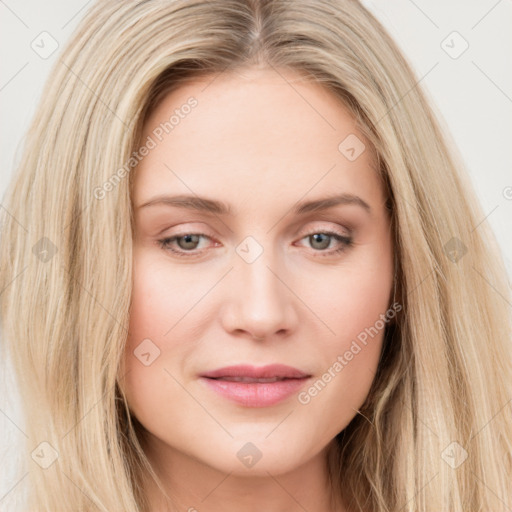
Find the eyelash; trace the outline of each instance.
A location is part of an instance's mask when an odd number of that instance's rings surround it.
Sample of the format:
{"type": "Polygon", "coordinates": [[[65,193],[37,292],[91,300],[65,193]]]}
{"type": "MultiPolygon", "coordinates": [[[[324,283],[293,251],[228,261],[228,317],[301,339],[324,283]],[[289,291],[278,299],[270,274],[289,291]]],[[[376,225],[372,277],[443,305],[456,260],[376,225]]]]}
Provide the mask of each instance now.
{"type": "MultiPolygon", "coordinates": [[[[315,252],[319,253],[319,257],[326,257],[341,253],[353,245],[353,240],[350,236],[341,235],[338,233],[330,231],[316,231],[302,237],[301,240],[312,236],[316,234],[321,234],[326,235],[336,240],[341,243],[341,247],[337,249],[332,249],[328,251],[324,250],[316,250],[315,252]]],[[[198,235],[203,237],[210,238],[206,234],[189,232],[188,233],[180,234],[158,240],[159,246],[163,249],[171,252],[179,257],[187,257],[192,258],[198,255],[198,253],[194,253],[190,251],[177,250],[170,247],[170,244],[180,238],[192,235],[198,235]]]]}

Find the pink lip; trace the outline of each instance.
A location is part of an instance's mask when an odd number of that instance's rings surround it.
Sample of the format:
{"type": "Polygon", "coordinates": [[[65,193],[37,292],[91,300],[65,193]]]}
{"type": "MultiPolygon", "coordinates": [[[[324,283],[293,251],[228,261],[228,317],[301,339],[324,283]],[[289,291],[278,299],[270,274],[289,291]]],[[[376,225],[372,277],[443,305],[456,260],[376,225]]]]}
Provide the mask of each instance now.
{"type": "Polygon", "coordinates": [[[307,379],[311,376],[295,368],[284,365],[276,364],[258,368],[248,365],[231,366],[222,368],[200,375],[202,381],[212,389],[228,399],[248,407],[265,407],[273,405],[287,398],[301,388],[307,379]],[[283,379],[272,382],[257,382],[256,380],[273,378],[283,379]],[[255,381],[251,382],[234,381],[233,378],[255,379],[255,381]]]}

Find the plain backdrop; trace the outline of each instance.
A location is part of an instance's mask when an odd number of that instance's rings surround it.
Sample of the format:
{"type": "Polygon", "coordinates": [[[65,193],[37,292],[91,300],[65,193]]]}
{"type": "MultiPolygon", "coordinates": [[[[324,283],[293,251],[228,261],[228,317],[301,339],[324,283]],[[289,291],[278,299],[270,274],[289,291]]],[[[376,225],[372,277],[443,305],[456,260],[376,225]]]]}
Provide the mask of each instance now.
{"type": "MultiPolygon", "coordinates": [[[[484,215],[478,222],[490,222],[502,249],[508,271],[512,276],[512,239],[511,235],[512,203],[512,0],[363,0],[364,4],[379,18],[406,54],[430,100],[444,129],[448,131],[459,149],[483,207],[484,215]]],[[[75,27],[92,3],[82,0],[47,0],[43,2],[32,0],[0,0],[0,37],[1,45],[0,90],[0,203],[14,166],[19,159],[19,149],[30,120],[41,97],[41,89],[52,65],[59,60],[61,50],[75,27]]],[[[2,367],[2,375],[6,381],[0,390],[0,458],[3,462],[0,477],[0,510],[14,510],[16,492],[22,492],[30,466],[30,456],[15,448],[25,435],[15,390],[7,371],[2,367]]],[[[40,440],[32,440],[35,447],[40,440]]]]}

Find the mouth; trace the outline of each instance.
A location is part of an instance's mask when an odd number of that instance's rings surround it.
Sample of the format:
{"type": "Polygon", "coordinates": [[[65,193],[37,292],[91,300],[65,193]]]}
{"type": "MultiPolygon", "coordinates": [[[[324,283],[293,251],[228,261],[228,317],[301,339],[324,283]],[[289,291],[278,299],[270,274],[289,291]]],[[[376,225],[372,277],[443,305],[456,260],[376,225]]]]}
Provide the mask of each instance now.
{"type": "Polygon", "coordinates": [[[235,377],[226,376],[220,377],[215,378],[207,377],[205,378],[210,378],[214,380],[220,380],[230,382],[236,382],[257,383],[269,383],[281,381],[286,380],[290,380],[290,378],[284,377],[261,378],[243,377],[235,377]]]}
{"type": "Polygon", "coordinates": [[[286,365],[270,365],[258,368],[248,365],[239,365],[221,368],[200,375],[200,380],[207,385],[209,389],[214,391],[223,397],[246,407],[269,407],[285,400],[299,390],[312,375],[286,365]]]}
{"type": "Polygon", "coordinates": [[[294,367],[282,364],[274,364],[261,367],[255,367],[251,365],[246,364],[242,365],[229,366],[221,368],[201,374],[202,377],[217,379],[239,378],[266,379],[295,379],[300,378],[312,376],[294,367]]]}

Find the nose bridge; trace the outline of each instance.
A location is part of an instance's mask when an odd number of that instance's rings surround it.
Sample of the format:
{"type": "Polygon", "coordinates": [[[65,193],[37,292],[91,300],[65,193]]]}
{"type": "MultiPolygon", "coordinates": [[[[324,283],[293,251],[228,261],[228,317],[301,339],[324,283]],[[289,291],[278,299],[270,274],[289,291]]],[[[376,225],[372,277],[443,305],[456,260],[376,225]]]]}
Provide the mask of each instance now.
{"type": "Polygon", "coordinates": [[[245,330],[257,337],[264,337],[291,328],[293,320],[293,295],[282,281],[286,282],[286,277],[282,273],[283,266],[279,260],[277,251],[268,246],[271,236],[261,242],[252,237],[248,237],[236,247],[237,255],[235,259],[234,270],[232,277],[236,290],[233,306],[236,312],[235,316],[237,323],[236,328],[245,330]]]}

